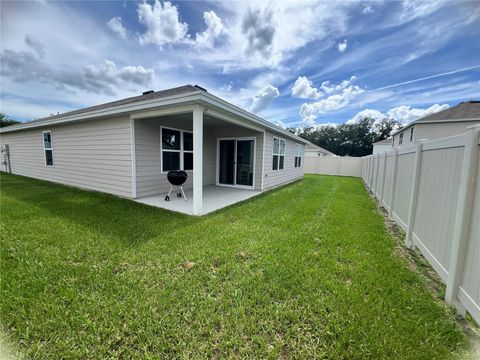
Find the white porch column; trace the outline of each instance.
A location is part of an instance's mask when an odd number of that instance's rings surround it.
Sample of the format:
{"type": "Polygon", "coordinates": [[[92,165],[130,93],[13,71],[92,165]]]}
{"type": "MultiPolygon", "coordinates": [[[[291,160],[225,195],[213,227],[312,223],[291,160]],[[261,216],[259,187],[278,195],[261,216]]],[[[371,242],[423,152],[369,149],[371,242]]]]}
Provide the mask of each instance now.
{"type": "Polygon", "coordinates": [[[193,110],[193,215],[201,215],[203,208],[203,112],[204,108],[196,104],[193,110]]]}

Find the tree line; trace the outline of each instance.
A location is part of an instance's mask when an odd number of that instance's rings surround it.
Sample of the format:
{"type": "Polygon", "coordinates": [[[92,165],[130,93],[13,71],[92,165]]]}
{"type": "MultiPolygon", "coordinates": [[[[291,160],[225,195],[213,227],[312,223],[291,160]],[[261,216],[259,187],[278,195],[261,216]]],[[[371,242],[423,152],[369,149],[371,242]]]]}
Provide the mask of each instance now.
{"type": "Polygon", "coordinates": [[[20,123],[19,121],[9,118],[8,116],[2,113],[0,113],[0,128],[20,123]]]}
{"type": "Polygon", "coordinates": [[[354,123],[347,123],[336,125],[331,125],[315,126],[300,128],[288,128],[287,130],[339,156],[352,156],[359,157],[371,154],[373,149],[373,143],[387,138],[393,131],[402,127],[396,120],[386,118],[380,121],[368,117],[364,117],[354,123]]]}

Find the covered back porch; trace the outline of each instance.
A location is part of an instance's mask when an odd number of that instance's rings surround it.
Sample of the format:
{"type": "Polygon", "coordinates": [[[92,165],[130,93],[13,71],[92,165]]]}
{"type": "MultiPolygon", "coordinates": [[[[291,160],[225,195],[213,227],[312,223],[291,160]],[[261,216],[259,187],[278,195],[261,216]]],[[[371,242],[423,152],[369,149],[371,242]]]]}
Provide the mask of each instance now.
{"type": "Polygon", "coordinates": [[[135,200],[145,204],[192,215],[202,215],[250,198],[261,193],[263,186],[263,146],[265,133],[262,128],[246,123],[228,114],[206,110],[201,105],[194,105],[188,108],[176,108],[132,115],[132,156],[134,160],[132,167],[135,200]],[[169,170],[185,170],[189,177],[184,185],[186,200],[177,196],[179,190],[176,186],[168,202],[164,199],[171,186],[166,176],[169,170]]]}

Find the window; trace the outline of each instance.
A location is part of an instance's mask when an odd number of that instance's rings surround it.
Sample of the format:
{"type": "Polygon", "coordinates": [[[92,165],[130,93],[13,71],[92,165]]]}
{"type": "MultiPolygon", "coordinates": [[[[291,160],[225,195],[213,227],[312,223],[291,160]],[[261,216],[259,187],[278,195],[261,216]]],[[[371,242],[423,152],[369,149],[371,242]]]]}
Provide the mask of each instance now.
{"type": "Polygon", "coordinates": [[[295,146],[295,167],[301,167],[302,151],[302,146],[297,144],[295,146]]]}
{"type": "Polygon", "coordinates": [[[401,132],[399,136],[399,144],[400,146],[403,142],[403,132],[401,132]]]}
{"type": "Polygon", "coordinates": [[[410,142],[414,141],[413,140],[414,128],[412,125],[410,132],[410,142]]]}
{"type": "Polygon", "coordinates": [[[274,138],[273,141],[273,154],[272,169],[275,170],[280,170],[284,169],[284,159],[286,142],[282,139],[274,138]]]}
{"type": "Polygon", "coordinates": [[[43,132],[43,143],[44,151],[45,165],[48,166],[53,166],[54,164],[53,155],[53,151],[52,138],[51,131],[47,131],[43,132]]]}
{"type": "Polygon", "coordinates": [[[171,170],[193,170],[193,134],[186,131],[161,127],[161,150],[162,172],[167,172],[171,170]]]}

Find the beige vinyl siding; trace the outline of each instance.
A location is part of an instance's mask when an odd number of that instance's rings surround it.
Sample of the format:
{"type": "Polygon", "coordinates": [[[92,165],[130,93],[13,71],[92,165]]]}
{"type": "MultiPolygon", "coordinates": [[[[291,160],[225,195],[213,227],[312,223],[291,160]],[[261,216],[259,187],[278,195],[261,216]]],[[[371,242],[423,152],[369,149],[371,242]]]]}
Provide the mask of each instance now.
{"type": "Polygon", "coordinates": [[[480,120],[475,121],[456,121],[433,123],[417,123],[413,125],[414,130],[413,141],[410,143],[410,127],[403,130],[403,143],[399,145],[400,132],[395,135],[393,141],[395,147],[403,147],[410,146],[414,143],[420,140],[429,140],[438,139],[451,136],[458,135],[465,133],[467,127],[477,124],[480,124],[480,120]]]}
{"type": "MultiPolygon", "coordinates": [[[[2,146],[8,144],[10,148],[10,156],[12,173],[25,176],[61,183],[82,188],[104,192],[126,197],[132,197],[131,166],[131,144],[130,121],[128,117],[122,117],[45,127],[9,133],[0,134],[2,146]],[[51,131],[54,162],[54,166],[45,166],[42,131],[51,131]]],[[[2,163],[2,171],[5,171],[5,167],[2,163]]]]}
{"type": "Polygon", "coordinates": [[[480,120],[478,121],[473,121],[451,122],[438,123],[428,124],[415,124],[415,137],[417,141],[420,139],[437,139],[466,133],[467,132],[466,128],[475,124],[480,124],[480,120]]]}
{"type": "Polygon", "coordinates": [[[304,145],[289,138],[284,137],[280,135],[274,135],[273,133],[266,131],[265,134],[265,144],[264,163],[265,169],[264,176],[264,189],[267,189],[282,185],[299,179],[302,179],[304,175],[305,151],[302,154],[302,162],[301,167],[294,168],[295,150],[295,144],[300,144],[304,150],[304,145]],[[284,166],[284,170],[272,170],[272,163],[273,159],[272,155],[273,149],[273,138],[275,137],[286,140],[286,144],[284,166]]]}
{"type": "MultiPolygon", "coordinates": [[[[170,185],[167,179],[167,174],[161,172],[160,127],[163,126],[188,131],[192,131],[192,120],[173,116],[171,117],[166,116],[161,118],[135,120],[136,169],[136,187],[137,197],[142,197],[169,192],[170,185]]],[[[208,131],[205,128],[204,133],[203,180],[203,185],[211,185],[215,183],[215,170],[216,148],[215,139],[210,136],[208,131]]],[[[193,171],[187,171],[189,176],[184,186],[186,188],[191,188],[193,183],[193,171]]]]}

